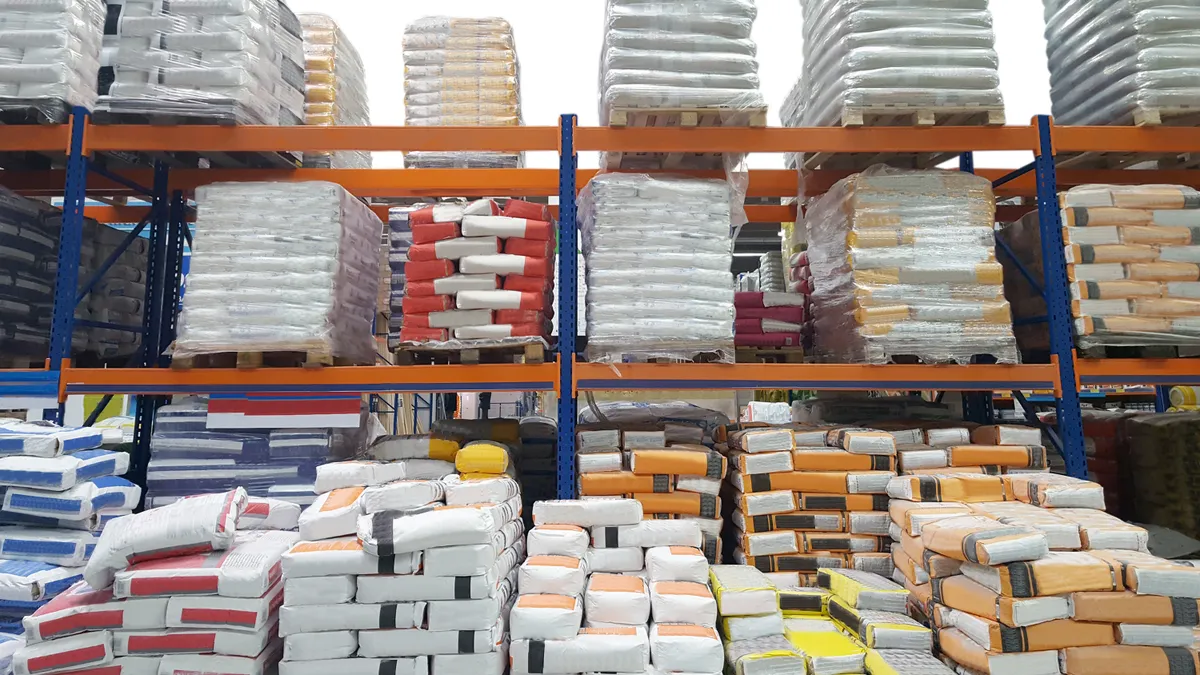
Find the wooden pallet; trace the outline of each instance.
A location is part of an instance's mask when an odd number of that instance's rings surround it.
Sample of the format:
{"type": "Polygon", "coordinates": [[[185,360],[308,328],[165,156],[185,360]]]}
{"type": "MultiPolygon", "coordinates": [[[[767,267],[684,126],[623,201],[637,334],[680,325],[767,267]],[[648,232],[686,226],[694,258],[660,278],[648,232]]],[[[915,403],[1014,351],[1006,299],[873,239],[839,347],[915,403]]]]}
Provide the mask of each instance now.
{"type": "MultiPolygon", "coordinates": [[[[158,161],[172,168],[293,169],[300,168],[302,164],[301,153],[286,151],[242,151],[228,152],[208,151],[190,152],[118,152],[100,153],[96,161],[106,168],[115,169],[143,167],[158,161]]],[[[190,126],[237,126],[232,119],[178,114],[166,112],[148,114],[141,112],[98,111],[93,113],[93,122],[97,124],[109,124],[183,127],[190,126]]]]}
{"type": "Polygon", "coordinates": [[[736,347],[736,362],[741,363],[770,363],[793,364],[805,362],[805,351],[803,347],[736,347]]]}
{"type": "Polygon", "coordinates": [[[1192,358],[1200,356],[1200,347],[1188,346],[1152,345],[1154,346],[1104,346],[1081,348],[1077,350],[1079,357],[1085,359],[1161,359],[1192,358]]]}
{"type": "MultiPolygon", "coordinates": [[[[1006,121],[1004,107],[983,105],[942,106],[937,107],[902,105],[878,105],[861,107],[846,106],[841,114],[839,127],[924,127],[947,126],[1003,126],[1006,121]]],[[[817,153],[804,156],[804,169],[861,170],[876,164],[885,164],[898,168],[921,169],[933,168],[956,157],[958,153],[909,153],[886,152],[882,153],[817,153]]]]}
{"type": "Polygon", "coordinates": [[[284,368],[302,367],[307,368],[316,368],[337,365],[350,365],[346,360],[332,356],[329,352],[313,351],[276,351],[272,352],[247,351],[243,352],[226,352],[200,355],[192,357],[173,357],[171,367],[178,370],[198,368],[228,368],[249,369],[269,367],[284,368]]]}
{"type": "MultiPolygon", "coordinates": [[[[703,127],[767,127],[767,107],[737,109],[724,107],[674,108],[641,108],[619,107],[611,109],[607,126],[619,128],[636,127],[644,128],[703,127]]],[[[723,168],[723,153],[666,153],[644,152],[609,152],[604,154],[603,166],[609,170],[630,169],[714,170],[723,168]]]]}
{"type": "MultiPolygon", "coordinates": [[[[1057,168],[1082,169],[1123,169],[1132,167],[1154,169],[1192,169],[1200,167],[1200,154],[1186,153],[1149,153],[1127,152],[1117,153],[1088,152],[1071,154],[1061,154],[1056,157],[1057,168]]],[[[1166,108],[1136,108],[1121,126],[1148,127],[1168,126],[1193,127],[1200,125],[1200,105],[1166,108]]]]}
{"type": "Polygon", "coordinates": [[[545,364],[546,345],[540,341],[515,344],[491,345],[460,348],[444,348],[432,346],[417,346],[401,345],[394,353],[395,365],[423,365],[446,364],[474,365],[485,364],[545,364]]]}

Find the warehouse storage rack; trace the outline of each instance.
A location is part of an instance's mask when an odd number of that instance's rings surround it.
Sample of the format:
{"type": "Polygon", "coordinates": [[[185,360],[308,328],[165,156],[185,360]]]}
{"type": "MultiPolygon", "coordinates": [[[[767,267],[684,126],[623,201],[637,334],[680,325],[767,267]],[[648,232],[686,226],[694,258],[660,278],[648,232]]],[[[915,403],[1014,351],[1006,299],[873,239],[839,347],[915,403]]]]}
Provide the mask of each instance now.
{"type": "MultiPolygon", "coordinates": [[[[59,264],[50,358],[43,369],[0,371],[0,400],[28,398],[60,402],[72,394],[129,394],[141,396],[135,438],[135,466],[147,461],[151,413],[167,394],[205,393],[255,396],[510,391],[555,391],[558,395],[558,490],[562,497],[574,496],[574,434],[578,395],[593,391],[807,389],[963,392],[965,417],[981,423],[992,418],[992,391],[1012,391],[1033,424],[1037,413],[1020,390],[1052,390],[1059,420],[1052,436],[1073,476],[1086,475],[1078,389],[1082,385],[1200,384],[1200,360],[1080,359],[1074,350],[1056,189],[1091,182],[1200,184],[1200,171],[1055,170],[1055,152],[1125,152],[1200,153],[1200,129],[1066,128],[1040,116],[1027,126],[990,127],[748,128],[578,128],[574,115],[563,115],[558,126],[501,128],[125,126],[94,125],[80,108],[69,125],[26,127],[0,135],[0,153],[39,153],[67,169],[2,172],[0,183],[24,195],[64,197],[64,221],[59,260],[78,260],[83,217],[139,224],[129,240],[145,229],[152,243],[148,276],[154,293],[141,331],[145,348],[133,368],[78,368],[68,357],[79,285],[74,264],[59,264]],[[956,153],[962,170],[974,170],[973,152],[1016,151],[1030,154],[1033,161],[1013,172],[978,170],[993,182],[998,198],[1037,198],[1046,276],[1036,284],[1046,293],[1052,350],[1050,363],[1011,365],[687,364],[592,364],[577,358],[576,256],[559,255],[559,342],[556,360],[542,364],[395,366],[172,370],[163,354],[173,337],[180,275],[179,256],[191,216],[187,198],[197,186],[217,181],[318,180],[337,182],[359,197],[558,197],[559,251],[578,250],[576,194],[595,172],[577,168],[579,152],[703,152],[956,153]],[[558,153],[559,169],[177,169],[158,161],[153,168],[113,172],[92,160],[113,152],[135,152],[162,157],[174,152],[282,151],[477,151],[558,153]],[[86,196],[149,196],[151,207],[85,206],[86,196]]],[[[752,170],[748,197],[791,197],[797,192],[797,174],[790,170],[752,170]]],[[[746,208],[751,222],[794,221],[796,207],[752,205],[746,208]]],[[[850,172],[818,170],[805,178],[809,194],[820,194],[850,172]]],[[[1002,220],[1014,220],[1035,205],[1000,207],[1002,220]]],[[[386,221],[387,207],[376,207],[386,221]]]]}

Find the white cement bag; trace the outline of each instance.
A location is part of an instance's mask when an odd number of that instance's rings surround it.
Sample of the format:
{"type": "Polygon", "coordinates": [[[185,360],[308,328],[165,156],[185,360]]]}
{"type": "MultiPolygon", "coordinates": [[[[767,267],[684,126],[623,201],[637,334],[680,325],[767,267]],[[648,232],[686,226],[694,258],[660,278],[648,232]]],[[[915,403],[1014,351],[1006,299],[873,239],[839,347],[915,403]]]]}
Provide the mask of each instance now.
{"type": "Polygon", "coordinates": [[[244,489],[238,488],[226,493],[199,496],[156,509],[115,519],[106,526],[84,572],[85,578],[93,588],[106,588],[112,585],[116,573],[132,563],[193,552],[226,549],[233,543],[237,520],[246,507],[248,498],[244,489]]]}
{"type": "Polygon", "coordinates": [[[303,541],[297,543],[284,553],[281,560],[283,575],[288,578],[370,574],[414,574],[421,570],[421,555],[419,551],[381,557],[365,552],[361,543],[354,537],[313,542],[303,541]]]}
{"type": "Polygon", "coordinates": [[[570,596],[543,594],[525,594],[518,597],[510,612],[509,625],[510,639],[527,639],[542,640],[569,639],[577,634],[581,626],[583,611],[583,605],[578,598],[570,596]]]}
{"type": "Polygon", "coordinates": [[[587,552],[589,541],[588,531],[580,527],[571,525],[541,525],[535,527],[528,532],[527,539],[527,548],[529,556],[550,555],[558,555],[577,558],[583,558],[587,552]]]}
{"type": "Polygon", "coordinates": [[[362,658],[364,657],[306,661],[284,661],[279,664],[279,675],[380,675],[384,673],[390,675],[429,675],[429,659],[423,656],[410,658],[392,659],[362,658]]]}
{"type": "Polygon", "coordinates": [[[384,604],[344,603],[333,605],[282,607],[279,613],[279,634],[284,637],[300,634],[344,630],[372,630],[388,628],[413,628],[421,625],[424,619],[425,603],[388,603],[384,604]]]}
{"type": "Polygon", "coordinates": [[[608,499],[580,500],[552,500],[535,502],[533,509],[533,520],[535,525],[548,524],[577,525],[583,527],[626,525],[635,525],[643,521],[642,503],[634,499],[608,499]]]}
{"type": "Polygon", "coordinates": [[[442,481],[445,491],[446,504],[458,506],[506,502],[520,495],[520,488],[515,480],[506,476],[493,478],[464,480],[457,473],[443,477],[442,481]]]}
{"type": "Polygon", "coordinates": [[[717,614],[717,603],[707,585],[693,582],[651,582],[650,593],[652,615],[654,623],[692,623],[705,626],[716,626],[717,614]]]}
{"type": "Polygon", "coordinates": [[[404,480],[366,488],[363,492],[360,502],[364,513],[368,514],[392,510],[408,510],[435,503],[440,503],[445,494],[442,482],[434,480],[404,480]]]}
{"type": "Polygon", "coordinates": [[[356,577],[349,575],[335,575],[337,576],[288,578],[284,578],[284,603],[289,606],[327,605],[353,602],[356,590],[356,577]]]}
{"type": "Polygon", "coordinates": [[[518,590],[521,595],[530,594],[547,594],[577,596],[583,593],[589,570],[585,560],[563,556],[535,556],[527,558],[521,565],[518,575],[518,590]]]}
{"type": "Polygon", "coordinates": [[[602,629],[584,628],[572,639],[544,641],[536,640],[513,640],[509,650],[512,675],[570,675],[583,672],[628,673],[643,673],[649,663],[649,643],[643,628],[640,634],[636,627],[602,629]]]}
{"type": "Polygon", "coordinates": [[[330,463],[318,466],[313,492],[319,494],[342,488],[374,486],[406,478],[405,465],[399,462],[353,461],[330,463]]]}
{"type": "Polygon", "coordinates": [[[777,612],[769,614],[750,616],[737,616],[723,617],[722,621],[725,637],[732,641],[747,640],[783,634],[784,630],[784,622],[782,613],[777,612]]]}
{"type": "Polygon", "coordinates": [[[383,557],[410,551],[419,551],[427,548],[488,543],[493,534],[514,517],[515,511],[505,505],[482,505],[465,507],[435,507],[422,509],[408,514],[399,514],[395,512],[379,513],[360,516],[358,523],[358,536],[366,552],[383,557]]]}
{"type": "Polygon", "coordinates": [[[85,450],[73,454],[54,457],[40,457],[18,456],[0,457],[0,486],[21,487],[54,491],[64,491],[81,482],[106,476],[117,476],[125,474],[129,467],[129,453],[100,450],[85,450]]]}
{"type": "Polygon", "coordinates": [[[359,634],[359,655],[366,657],[394,657],[449,654],[480,653],[499,650],[503,644],[504,628],[502,622],[498,622],[492,628],[480,631],[431,631],[423,629],[384,630],[364,631],[359,634]]]}
{"type": "MultiPolygon", "coordinates": [[[[283,661],[315,661],[327,659],[340,659],[352,657],[358,649],[357,631],[348,630],[314,633],[304,633],[286,636],[283,642],[283,661]]],[[[330,671],[331,675],[342,671],[330,671]]]]}
{"type": "Polygon", "coordinates": [[[108,631],[97,631],[28,645],[13,656],[12,667],[15,675],[35,675],[93,668],[107,664],[113,660],[112,643],[112,634],[108,631]]]}
{"type": "Polygon", "coordinates": [[[258,631],[236,631],[212,629],[180,629],[133,631],[114,631],[112,635],[112,650],[114,656],[142,656],[187,653],[210,653],[227,656],[239,656],[251,658],[259,655],[276,635],[277,621],[273,621],[258,631]]]}
{"type": "Polygon", "coordinates": [[[645,554],[645,561],[648,577],[651,582],[660,581],[689,581],[706,584],[709,577],[709,561],[699,549],[685,546],[663,546],[648,549],[645,554]]]}
{"type": "Polygon", "coordinates": [[[662,546],[688,546],[699,548],[703,542],[703,537],[699,523],[694,519],[676,519],[674,520],[644,520],[631,526],[604,526],[591,528],[591,539],[593,548],[612,548],[635,547],[648,548],[662,546]]]}
{"type": "Polygon", "coordinates": [[[237,530],[296,530],[302,508],[298,504],[282,500],[250,496],[247,506],[237,521],[237,530]]]}
{"type": "Polygon", "coordinates": [[[477,576],[488,573],[502,553],[509,548],[520,547],[524,552],[524,523],[520,520],[512,520],[492,535],[492,539],[486,544],[480,544],[431,548],[424,551],[424,561],[423,574],[432,577],[444,577],[477,576]]]}
{"type": "Polygon", "coordinates": [[[0,554],[7,558],[70,567],[84,566],[97,541],[97,536],[85,530],[73,530],[15,526],[11,527],[0,527],[0,554]]]}
{"type": "Polygon", "coordinates": [[[282,582],[278,582],[260,598],[239,598],[215,596],[175,596],[170,598],[167,605],[166,622],[168,628],[213,628],[229,630],[254,631],[260,630],[273,620],[275,613],[283,603],[284,587],[282,582]]]}
{"type": "Polygon", "coordinates": [[[588,620],[617,625],[644,625],[648,622],[650,613],[650,601],[646,582],[640,577],[629,575],[591,574],[584,597],[584,606],[588,620]]]}
{"type": "Polygon", "coordinates": [[[429,658],[432,671],[444,675],[506,675],[508,664],[508,650],[506,642],[498,651],[478,654],[436,655],[429,658]]]}
{"type": "Polygon", "coordinates": [[[355,534],[358,518],[363,512],[361,500],[364,491],[363,487],[347,487],[320,494],[313,503],[304,509],[299,518],[298,524],[301,539],[308,541],[328,539],[355,534]]]}
{"type": "Polygon", "coordinates": [[[274,639],[257,656],[251,657],[230,656],[213,654],[178,654],[166,655],[161,658],[157,675],[194,675],[198,673],[228,675],[265,675],[279,660],[282,649],[282,640],[274,639]]]}
{"type": "Polygon", "coordinates": [[[299,540],[297,533],[266,530],[238,533],[230,550],[150,561],[136,564],[127,569],[116,572],[113,588],[115,597],[137,597],[204,593],[237,598],[259,598],[281,578],[281,556],[299,540]]]}
{"type": "Polygon", "coordinates": [[[502,618],[507,623],[511,598],[515,596],[516,582],[516,570],[514,569],[505,580],[501,581],[495,594],[491,597],[478,599],[431,601],[426,603],[426,617],[425,628],[432,631],[442,631],[465,630],[471,631],[488,629],[502,618]]]}
{"type": "Polygon", "coordinates": [[[84,582],[79,582],[22,620],[26,641],[31,644],[47,640],[54,640],[84,632],[111,629],[135,630],[165,628],[168,598],[144,598],[124,600],[115,600],[111,590],[95,591],[84,582]]]}
{"type": "Polygon", "coordinates": [[[597,473],[609,473],[622,471],[624,467],[624,455],[620,452],[597,453],[579,454],[577,458],[578,472],[582,474],[597,473]]]}
{"type": "Polygon", "coordinates": [[[585,555],[585,560],[591,572],[622,573],[636,572],[644,569],[644,558],[643,549],[635,547],[628,548],[588,549],[585,555]]]}
{"type": "Polygon", "coordinates": [[[33,602],[55,597],[73,586],[82,579],[82,567],[67,567],[32,561],[0,559],[0,603],[7,601],[16,602],[33,602]]]}
{"type": "Polygon", "coordinates": [[[714,628],[689,624],[655,624],[650,628],[649,637],[651,660],[654,667],[666,672],[721,673],[724,665],[724,652],[721,639],[714,628]]]}
{"type": "Polygon", "coordinates": [[[499,589],[499,585],[517,565],[522,555],[521,547],[515,546],[504,552],[486,574],[472,577],[428,577],[424,575],[360,575],[357,579],[357,602],[372,603],[478,599],[495,596],[499,589]]]}
{"type": "Polygon", "coordinates": [[[24,455],[42,457],[53,457],[63,454],[99,447],[104,439],[101,430],[90,427],[75,428],[69,427],[60,427],[49,422],[28,422],[10,418],[0,418],[0,455],[24,455]]]}
{"type": "Polygon", "coordinates": [[[8,489],[3,498],[3,511],[50,518],[59,518],[69,520],[80,520],[92,517],[100,509],[118,509],[131,510],[137,507],[141,494],[141,488],[126,479],[114,476],[107,476],[79,483],[64,491],[52,491],[13,487],[8,489]]]}

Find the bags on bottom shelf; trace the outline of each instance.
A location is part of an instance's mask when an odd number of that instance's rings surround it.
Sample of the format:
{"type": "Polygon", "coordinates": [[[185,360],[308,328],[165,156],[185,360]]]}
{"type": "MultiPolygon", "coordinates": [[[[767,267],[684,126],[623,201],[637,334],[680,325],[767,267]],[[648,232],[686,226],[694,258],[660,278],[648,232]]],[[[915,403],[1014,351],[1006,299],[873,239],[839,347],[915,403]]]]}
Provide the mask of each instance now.
{"type": "Polygon", "coordinates": [[[279,675],[328,675],[333,672],[342,675],[380,675],[380,673],[389,673],[395,675],[429,675],[429,659],[425,657],[390,659],[355,657],[323,660],[301,661],[284,661],[279,664],[279,675]]]}
{"type": "Polygon", "coordinates": [[[543,674],[570,675],[582,672],[629,673],[644,672],[650,661],[649,642],[644,628],[582,628],[577,636],[564,640],[512,640],[509,651],[512,675],[528,675],[543,674]]]}

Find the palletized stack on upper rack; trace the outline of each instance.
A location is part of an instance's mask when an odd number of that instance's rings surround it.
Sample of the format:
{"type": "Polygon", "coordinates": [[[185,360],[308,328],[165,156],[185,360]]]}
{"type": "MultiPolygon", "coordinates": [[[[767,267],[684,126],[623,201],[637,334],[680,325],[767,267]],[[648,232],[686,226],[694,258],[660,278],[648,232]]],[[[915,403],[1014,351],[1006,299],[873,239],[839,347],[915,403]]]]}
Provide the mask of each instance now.
{"type": "Polygon", "coordinates": [[[402,326],[399,337],[401,343],[438,345],[453,340],[452,347],[499,341],[516,344],[549,340],[556,231],[545,206],[519,200],[509,200],[503,205],[486,198],[466,205],[439,204],[414,211],[407,215],[413,245],[402,255],[395,246],[393,256],[407,261],[394,260],[392,269],[403,272],[402,326]]]}
{"type": "Polygon", "coordinates": [[[133,121],[157,117],[198,122],[215,121],[244,124],[289,125],[304,123],[304,56],[299,22],[283,0],[250,0],[197,5],[176,3],[170,6],[148,0],[128,0],[108,5],[97,111],[133,121]]]}
{"type": "MultiPolygon", "coordinates": [[[[405,118],[407,126],[520,126],[521,120],[519,66],[511,26],[502,18],[455,18],[435,16],[421,19],[407,26],[403,40],[405,103],[405,118]]],[[[410,152],[405,155],[405,166],[412,168],[513,168],[523,165],[523,153],[471,152],[410,152]]]]}
{"type": "Polygon", "coordinates": [[[880,538],[888,534],[886,487],[894,475],[896,444],[889,433],[856,428],[816,429],[761,428],[736,431],[730,437],[731,459],[730,486],[733,498],[733,536],[737,543],[736,560],[769,573],[786,573],[791,586],[813,586],[818,568],[851,568],[890,575],[891,565],[880,538]]]}
{"type": "Polygon", "coordinates": [[[765,291],[761,292],[739,292],[735,294],[735,345],[739,347],[802,347],[802,332],[805,319],[804,305],[805,297],[801,294],[765,291]]]}
{"type": "Polygon", "coordinates": [[[1200,101],[1200,85],[1182,75],[1200,67],[1200,54],[1195,53],[1194,24],[1200,17],[1200,9],[1191,3],[1127,2],[1088,2],[1084,0],[1044,0],[1047,52],[1050,75],[1052,109],[1056,122],[1069,125],[1134,125],[1170,123],[1172,117],[1189,114],[1200,101]]]}
{"type": "Polygon", "coordinates": [[[367,206],[336,184],[317,182],[281,183],[217,183],[197,189],[197,229],[174,354],[176,358],[227,352],[304,352],[309,364],[373,364],[376,354],[372,331],[377,291],[381,221],[367,206]]]}
{"type": "Polygon", "coordinates": [[[843,180],[807,208],[808,258],[813,279],[814,349],[823,360],[847,363],[885,363],[894,357],[915,356],[927,362],[968,362],[978,355],[988,355],[1005,364],[1018,361],[1009,304],[1005,301],[1002,268],[996,260],[993,236],[995,202],[989,181],[958,171],[903,171],[876,167],[843,180]]]}
{"type": "MultiPolygon", "coordinates": [[[[1200,247],[1195,245],[1195,228],[1200,225],[1200,192],[1185,186],[1124,186],[1090,185],[1073,188],[1060,196],[1066,260],[1077,344],[1080,348],[1135,346],[1200,346],[1200,247]]],[[[1037,213],[1002,228],[1001,235],[1035,279],[1042,279],[1042,257],[1037,213]]],[[[1014,315],[1018,320],[1046,314],[1045,303],[1012,262],[1004,258],[1006,292],[1014,303],[1014,315]]],[[[1028,324],[1018,329],[1022,349],[1045,349],[1049,343],[1045,325],[1028,324]]]]}
{"type": "MultiPolygon", "coordinates": [[[[87,311],[91,321],[126,326],[141,327],[143,319],[149,240],[135,237],[91,289],[87,298],[87,311]]],[[[83,245],[81,251],[81,271],[86,268],[91,273],[101,269],[127,237],[125,233],[86,218],[83,224],[83,245]]],[[[104,359],[130,356],[139,348],[141,336],[139,332],[98,327],[83,329],[88,341],[86,351],[104,359]]],[[[90,280],[90,274],[86,279],[81,273],[79,280],[81,285],[90,280]]]]}
{"type": "MultiPolygon", "coordinates": [[[[303,31],[303,41],[305,60],[305,124],[325,126],[353,126],[370,124],[370,116],[364,66],[355,47],[332,18],[323,14],[300,14],[299,18],[303,31]]],[[[331,153],[305,153],[304,161],[305,167],[328,168],[370,168],[372,160],[369,152],[340,151],[331,153]]]]}
{"type": "Polygon", "coordinates": [[[131,512],[138,504],[142,489],[119,476],[128,470],[128,454],[101,450],[101,431],[87,428],[67,428],[0,418],[0,492],[4,492],[0,515],[0,625],[8,632],[19,632],[20,619],[39,608],[82,578],[82,568],[92,553],[99,532],[113,519],[131,512]]]}
{"type": "Polygon", "coordinates": [[[875,119],[900,117],[931,124],[941,117],[956,116],[973,123],[1003,124],[1004,119],[991,17],[986,0],[903,0],[881,4],[872,0],[803,1],[803,73],[780,112],[785,126],[855,126],[872,123],[875,119]]]}
{"type": "Polygon", "coordinates": [[[614,173],[595,176],[581,192],[579,213],[587,275],[587,357],[592,361],[644,361],[651,358],[696,359],[733,361],[733,297],[731,217],[731,189],[726,181],[651,177],[644,175],[614,173]]]}
{"type": "MultiPolygon", "coordinates": [[[[231,492],[191,497],[172,505],[114,519],[105,529],[83,573],[84,579],[24,620],[27,645],[13,657],[14,673],[32,675],[101,668],[118,673],[154,673],[219,672],[234,675],[263,675],[279,660],[280,642],[275,635],[283,592],[280,570],[281,555],[297,540],[297,534],[270,530],[274,524],[256,515],[272,505],[266,501],[255,503],[240,489],[231,492]],[[259,528],[266,531],[240,531],[259,528]]],[[[281,527],[295,527],[294,511],[290,522],[277,523],[281,527]]]]}
{"type": "Polygon", "coordinates": [[[5,0],[0,6],[0,113],[6,123],[66,123],[71,108],[78,106],[90,110],[95,107],[102,38],[105,20],[105,3],[101,0],[55,0],[50,2],[30,3],[19,0],[5,0]]]}

